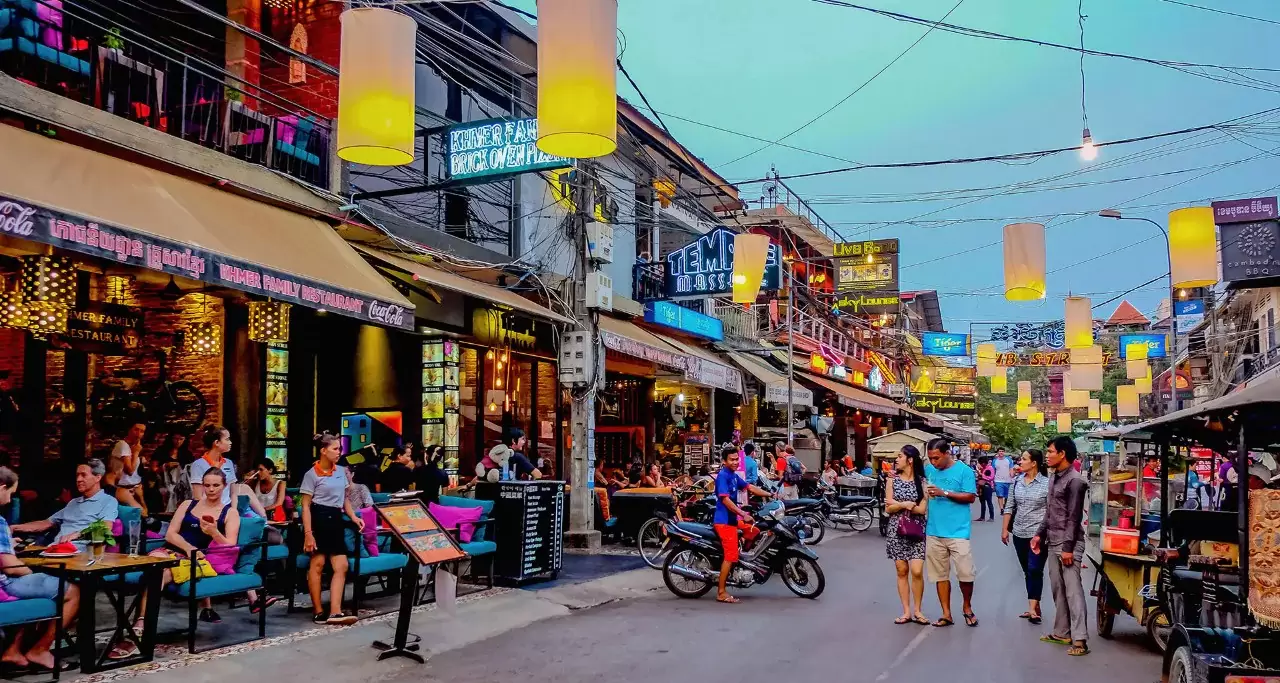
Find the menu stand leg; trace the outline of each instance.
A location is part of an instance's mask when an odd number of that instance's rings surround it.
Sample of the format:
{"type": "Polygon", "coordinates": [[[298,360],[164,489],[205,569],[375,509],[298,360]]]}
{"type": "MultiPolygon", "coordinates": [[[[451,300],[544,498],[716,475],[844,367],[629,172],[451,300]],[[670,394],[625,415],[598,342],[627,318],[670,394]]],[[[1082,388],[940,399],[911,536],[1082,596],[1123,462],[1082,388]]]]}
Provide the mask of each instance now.
{"type": "Polygon", "coordinates": [[[376,657],[379,661],[394,657],[404,657],[420,663],[425,663],[425,659],[416,651],[420,649],[420,637],[408,632],[414,605],[418,580],[418,564],[411,560],[404,570],[405,576],[401,588],[401,597],[394,638],[394,642],[390,645],[382,641],[375,641],[372,645],[375,649],[384,650],[376,657]]]}

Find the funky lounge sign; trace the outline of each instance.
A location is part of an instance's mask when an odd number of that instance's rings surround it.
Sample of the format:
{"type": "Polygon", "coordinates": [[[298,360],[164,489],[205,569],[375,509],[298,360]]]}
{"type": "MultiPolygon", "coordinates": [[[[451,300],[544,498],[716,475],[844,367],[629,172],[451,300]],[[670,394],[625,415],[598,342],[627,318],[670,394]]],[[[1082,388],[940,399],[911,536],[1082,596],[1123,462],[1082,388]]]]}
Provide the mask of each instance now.
{"type": "MultiPolygon", "coordinates": [[[[698,238],[695,242],[667,255],[664,282],[664,294],[668,298],[703,296],[732,292],[734,233],[726,228],[717,228],[698,238]]],[[[778,290],[781,286],[781,273],[782,255],[779,245],[770,243],[761,290],[778,290]]]]}
{"type": "Polygon", "coordinates": [[[413,313],[402,306],[373,299],[364,294],[336,289],[330,285],[309,280],[171,240],[99,222],[0,196],[0,234],[19,237],[90,256],[102,258],[231,288],[290,303],[335,312],[364,321],[405,329],[413,329],[413,313]]]}

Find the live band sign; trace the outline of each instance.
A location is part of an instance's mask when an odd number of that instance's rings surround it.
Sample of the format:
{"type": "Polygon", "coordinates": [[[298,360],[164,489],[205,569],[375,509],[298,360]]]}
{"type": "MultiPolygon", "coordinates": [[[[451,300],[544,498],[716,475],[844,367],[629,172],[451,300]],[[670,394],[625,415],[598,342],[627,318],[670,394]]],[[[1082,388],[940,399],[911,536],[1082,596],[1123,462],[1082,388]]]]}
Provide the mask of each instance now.
{"type": "Polygon", "coordinates": [[[164,238],[99,222],[0,196],[0,234],[35,241],[82,254],[102,258],[231,288],[282,301],[338,313],[364,321],[404,329],[414,329],[413,312],[401,306],[372,299],[365,294],[335,289],[332,285],[298,277],[164,238]]]}

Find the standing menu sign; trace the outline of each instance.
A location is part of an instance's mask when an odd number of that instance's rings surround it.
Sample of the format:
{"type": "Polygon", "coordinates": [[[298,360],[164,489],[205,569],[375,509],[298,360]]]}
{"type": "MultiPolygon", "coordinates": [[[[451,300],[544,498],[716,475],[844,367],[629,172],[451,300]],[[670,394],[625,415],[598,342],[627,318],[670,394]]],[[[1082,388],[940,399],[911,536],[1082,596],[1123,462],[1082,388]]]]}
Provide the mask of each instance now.
{"type": "Polygon", "coordinates": [[[428,566],[467,557],[455,541],[431,515],[420,499],[409,499],[375,506],[379,514],[404,547],[409,550],[421,565],[428,566]]]}
{"type": "Polygon", "coordinates": [[[494,483],[481,482],[476,489],[477,499],[494,501],[493,526],[497,547],[494,570],[496,576],[518,583],[556,573],[561,569],[563,557],[564,489],[565,481],[510,481],[494,483]]]}

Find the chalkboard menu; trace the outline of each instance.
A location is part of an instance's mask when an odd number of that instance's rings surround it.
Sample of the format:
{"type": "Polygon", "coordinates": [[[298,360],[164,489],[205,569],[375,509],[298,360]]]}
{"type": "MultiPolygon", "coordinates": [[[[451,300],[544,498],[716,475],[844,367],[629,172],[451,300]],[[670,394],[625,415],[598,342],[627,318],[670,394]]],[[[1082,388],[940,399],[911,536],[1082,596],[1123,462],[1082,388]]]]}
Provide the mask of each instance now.
{"type": "Polygon", "coordinates": [[[561,533],[565,512],[564,481],[513,481],[493,483],[482,482],[477,485],[476,494],[477,499],[494,501],[493,518],[497,549],[494,569],[496,577],[519,583],[557,573],[562,567],[563,541],[561,533]]]}

